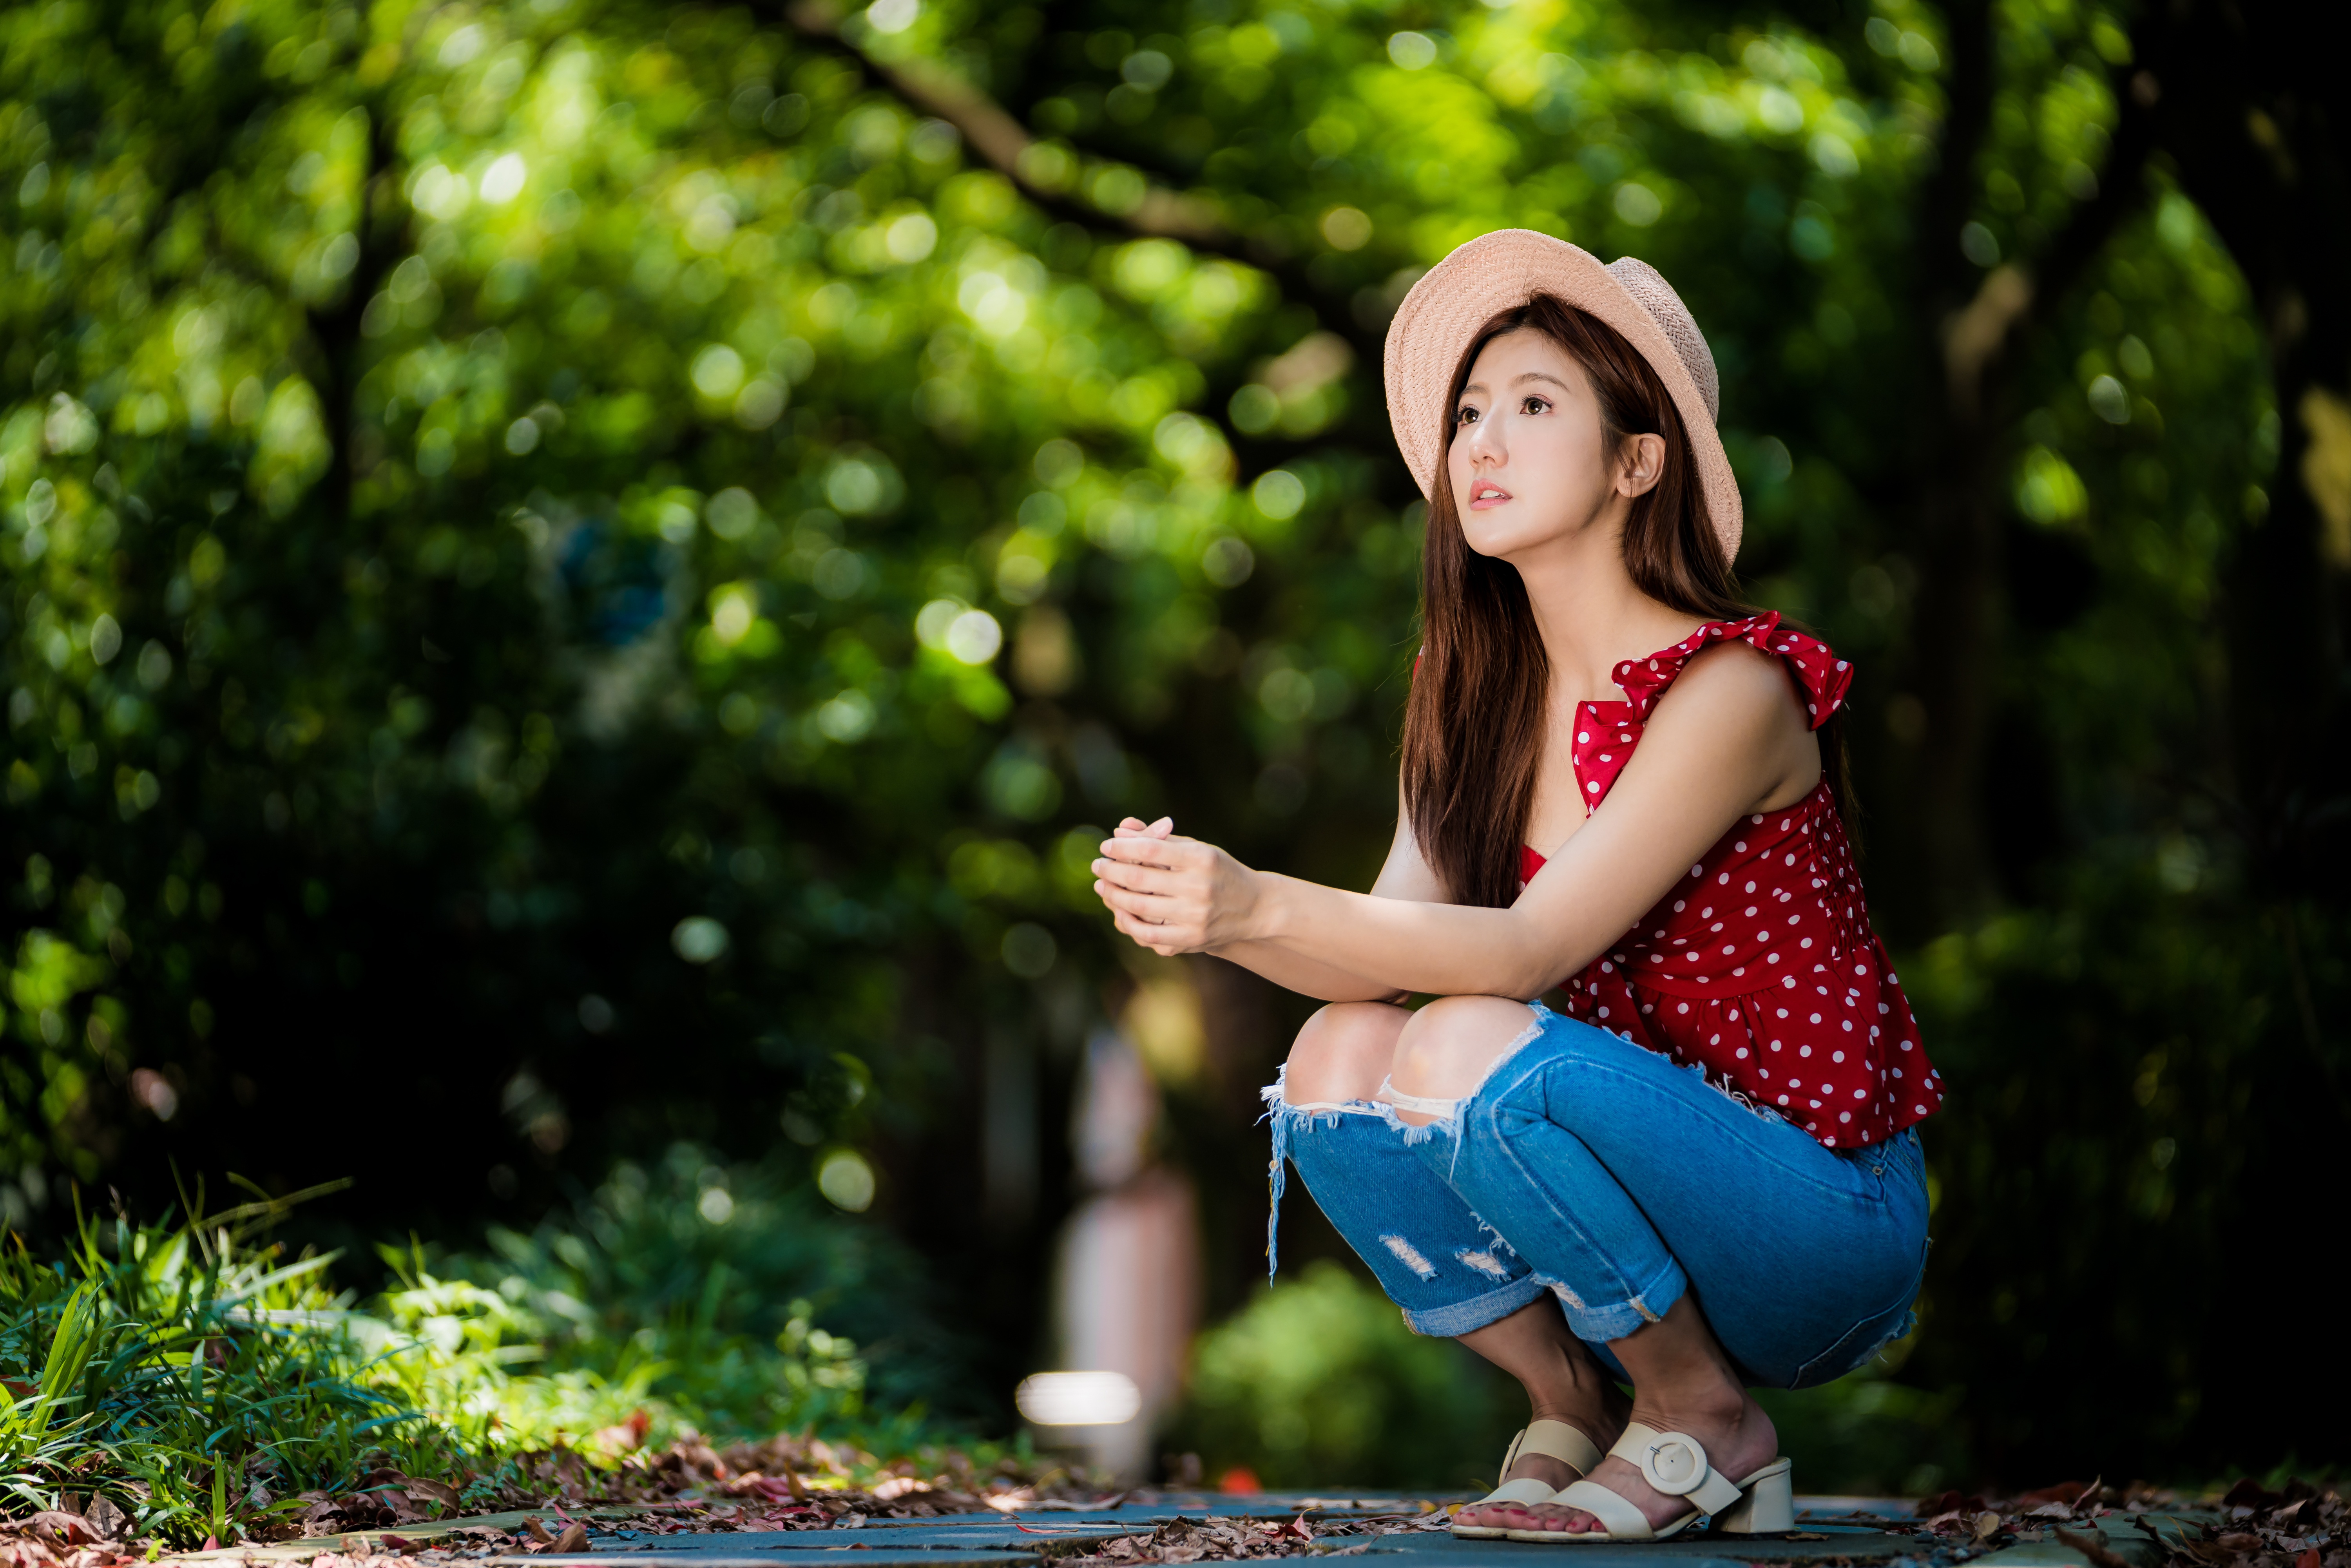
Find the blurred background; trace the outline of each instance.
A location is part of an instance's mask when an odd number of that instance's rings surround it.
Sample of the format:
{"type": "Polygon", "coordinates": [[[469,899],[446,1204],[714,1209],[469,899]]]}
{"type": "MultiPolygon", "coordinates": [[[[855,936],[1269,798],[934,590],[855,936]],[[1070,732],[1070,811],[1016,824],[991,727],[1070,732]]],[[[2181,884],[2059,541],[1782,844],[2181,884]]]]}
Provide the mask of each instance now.
{"type": "Polygon", "coordinates": [[[290,1223],[365,1288],[381,1240],[496,1276],[575,1339],[653,1323],[797,1355],[793,1397],[705,1390],[701,1407],[746,1428],[821,1416],[830,1334],[862,1346],[868,1406],[1000,1435],[1025,1413],[1127,1474],[1329,1487],[1488,1479],[1523,1407],[1462,1350],[1411,1337],[1300,1190],[1284,1208],[1281,1282],[1264,1284],[1267,1146],[1256,1099],[1311,1005],[1215,960],[1157,961],[1113,939],[1083,869],[1105,825],[1164,813],[1258,865],[1363,887],[1386,848],[1424,513],[1388,434],[1377,371],[1385,320],[1412,280],[1461,240],[1519,225],[1659,266],[1710,335],[1749,517],[1740,567],[1750,595],[1815,627],[1859,666],[1852,736],[1871,894],[1953,1093],[1927,1133],[1938,1238],[1918,1331],[1864,1375],[1772,1405],[1810,1489],[1918,1489],[2342,1459],[2343,1358],[2314,1343],[2351,1129],[2343,621],[2351,554],[2351,276],[2338,46],[2314,11],[2213,0],[892,0],[759,4],[60,1],[0,12],[0,678],[7,701],[0,1219],[37,1241],[84,1210],[160,1214],[199,1177],[282,1193],[351,1176],[290,1223]]]}

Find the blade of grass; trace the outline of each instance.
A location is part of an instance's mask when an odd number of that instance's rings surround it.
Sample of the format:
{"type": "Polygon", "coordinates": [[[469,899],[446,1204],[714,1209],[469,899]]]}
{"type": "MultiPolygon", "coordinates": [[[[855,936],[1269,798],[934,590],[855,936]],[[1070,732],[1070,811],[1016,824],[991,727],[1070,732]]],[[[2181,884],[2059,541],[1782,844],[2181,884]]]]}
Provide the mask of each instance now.
{"type": "Polygon", "coordinates": [[[27,1422],[34,1437],[46,1434],[57,1411],[65,1403],[79,1381],[90,1357],[92,1320],[97,1293],[94,1284],[85,1283],[72,1293],[60,1318],[42,1374],[39,1399],[27,1422]]]}

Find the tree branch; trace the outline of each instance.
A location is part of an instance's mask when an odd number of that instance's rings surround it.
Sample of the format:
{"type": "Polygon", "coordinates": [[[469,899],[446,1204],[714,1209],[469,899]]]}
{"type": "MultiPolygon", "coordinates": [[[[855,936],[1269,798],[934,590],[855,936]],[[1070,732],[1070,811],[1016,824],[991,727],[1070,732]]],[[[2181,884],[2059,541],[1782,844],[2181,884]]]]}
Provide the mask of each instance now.
{"type": "Polygon", "coordinates": [[[397,161],[388,118],[380,103],[365,107],[369,120],[367,160],[354,229],[360,251],[339,303],[305,311],[305,327],[319,364],[317,388],[329,445],[329,467],[321,481],[323,497],[337,535],[348,532],[354,488],[359,476],[352,449],[363,315],[401,247],[405,224],[395,214],[402,200],[393,171],[397,161]],[[391,211],[379,216],[379,203],[391,211]]]}
{"type": "Polygon", "coordinates": [[[2109,80],[2117,103],[2117,123],[2095,195],[2075,205],[2064,226],[2036,260],[1996,267],[1984,277],[1970,302],[1947,320],[1944,336],[1945,370],[1951,406],[1962,418],[1978,419],[1982,412],[1984,382],[2014,340],[2070,291],[2126,218],[2139,208],[2145,198],[2144,168],[2157,141],[2153,107],[2157,94],[2148,66],[2165,58],[2163,7],[2152,6],[2134,35],[2133,65],[2116,68],[2109,80]]]}
{"type": "Polygon", "coordinates": [[[1171,238],[1196,248],[1239,257],[1239,242],[1201,202],[1155,186],[1147,187],[1140,204],[1129,213],[1115,214],[1084,204],[1038,179],[1037,141],[1010,115],[990,99],[927,59],[914,58],[896,65],[882,62],[841,35],[837,16],[819,0],[788,0],[781,9],[787,21],[803,36],[852,60],[867,74],[912,106],[956,128],[984,161],[1013,182],[1039,206],[1092,226],[1112,226],[1132,236],[1171,238]]]}
{"type": "Polygon", "coordinates": [[[1975,163],[1990,128],[1994,91],[1994,26],[1988,0],[1954,0],[1946,6],[1951,57],[1947,104],[1936,168],[1919,193],[1918,230],[1927,260],[1925,300],[1938,315],[1952,308],[1966,290],[1964,259],[1956,244],[1976,193],[1975,163]]]}
{"type": "Polygon", "coordinates": [[[1938,635],[1914,648],[1915,677],[1929,717],[1911,809],[1913,838],[1921,853],[1933,920],[1966,920],[1994,902],[1982,789],[1987,732],[1997,701],[1986,673],[1996,667],[2002,625],[1997,609],[2006,511],[1996,497],[2001,403],[2012,346],[2028,326],[2066,293],[2145,193],[2141,171],[2153,138],[2126,78],[2116,78],[2120,122],[2098,193],[2075,206],[2053,243],[1977,278],[1956,242],[1977,198],[1976,168],[1990,133],[1997,86],[1994,22],[1988,0],[1951,0],[1952,75],[1941,164],[1920,196],[1922,319],[1938,324],[1946,398],[1919,494],[1917,543],[1925,581],[1917,623],[1938,628],[1938,635]]]}
{"type": "Polygon", "coordinates": [[[1008,179],[1040,209],[1084,226],[1128,238],[1149,237],[1176,240],[1194,250],[1238,262],[1274,277],[1285,296],[1309,307],[1322,327],[1348,341],[1363,362],[1378,365],[1384,343],[1361,328],[1348,300],[1336,298],[1312,282],[1302,265],[1230,230],[1201,199],[1147,183],[1139,204],[1127,213],[1115,213],[1087,203],[1038,178],[1046,156],[1037,140],[991,99],[928,60],[883,63],[841,35],[837,16],[820,0],[787,0],[781,8],[785,20],[801,36],[847,58],[909,105],[954,127],[984,162],[1008,179]]]}

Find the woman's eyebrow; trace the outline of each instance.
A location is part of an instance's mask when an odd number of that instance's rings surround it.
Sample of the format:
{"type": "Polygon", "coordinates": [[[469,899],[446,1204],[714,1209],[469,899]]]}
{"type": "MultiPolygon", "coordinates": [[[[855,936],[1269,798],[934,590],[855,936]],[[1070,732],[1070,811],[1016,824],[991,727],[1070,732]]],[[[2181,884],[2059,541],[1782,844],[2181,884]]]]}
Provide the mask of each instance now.
{"type": "Polygon", "coordinates": [[[1564,391],[1571,390],[1569,384],[1560,378],[1542,371],[1529,371],[1517,376],[1513,381],[1513,385],[1532,381],[1540,381],[1548,382],[1564,391]]]}

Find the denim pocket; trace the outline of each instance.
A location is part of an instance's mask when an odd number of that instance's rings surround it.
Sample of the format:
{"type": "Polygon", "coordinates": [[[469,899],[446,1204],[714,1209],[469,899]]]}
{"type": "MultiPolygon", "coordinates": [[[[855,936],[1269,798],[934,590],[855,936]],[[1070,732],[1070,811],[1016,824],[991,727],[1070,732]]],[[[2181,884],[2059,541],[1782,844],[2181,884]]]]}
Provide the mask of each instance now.
{"type": "Polygon", "coordinates": [[[1918,1264],[1907,1287],[1893,1303],[1861,1319],[1822,1353],[1802,1365],[1787,1386],[1792,1389],[1806,1388],[1834,1380],[1859,1367],[1885,1343],[1908,1331],[1912,1307],[1922,1284],[1929,1244],[1922,1244],[1918,1264]]]}

